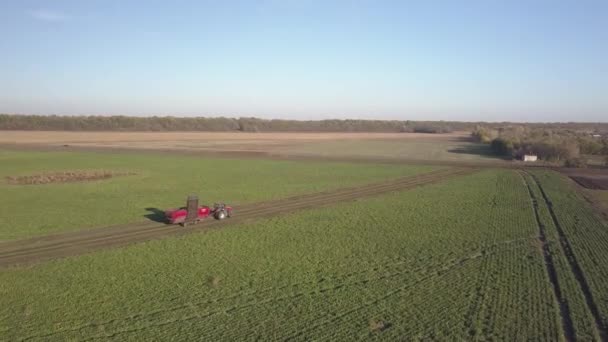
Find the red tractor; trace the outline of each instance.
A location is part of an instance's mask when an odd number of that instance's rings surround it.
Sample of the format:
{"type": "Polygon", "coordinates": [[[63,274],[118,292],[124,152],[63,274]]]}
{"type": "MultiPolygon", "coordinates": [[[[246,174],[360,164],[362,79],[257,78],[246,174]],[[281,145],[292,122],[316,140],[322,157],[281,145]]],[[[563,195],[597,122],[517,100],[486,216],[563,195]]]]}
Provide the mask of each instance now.
{"type": "Polygon", "coordinates": [[[187,200],[187,206],[177,209],[170,209],[165,212],[165,217],[170,224],[180,224],[183,226],[190,224],[194,224],[210,216],[212,216],[219,221],[232,216],[232,207],[228,206],[223,203],[217,203],[211,208],[208,206],[198,206],[198,198],[195,196],[189,196],[187,200]]]}

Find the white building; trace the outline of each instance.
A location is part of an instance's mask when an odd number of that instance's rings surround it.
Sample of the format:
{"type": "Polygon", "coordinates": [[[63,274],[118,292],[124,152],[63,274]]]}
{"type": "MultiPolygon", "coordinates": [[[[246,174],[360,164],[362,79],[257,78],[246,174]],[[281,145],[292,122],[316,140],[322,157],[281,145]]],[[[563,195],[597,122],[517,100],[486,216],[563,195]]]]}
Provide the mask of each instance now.
{"type": "Polygon", "coordinates": [[[537,161],[538,157],[535,155],[529,155],[527,154],[523,156],[523,161],[526,162],[533,162],[537,161]]]}

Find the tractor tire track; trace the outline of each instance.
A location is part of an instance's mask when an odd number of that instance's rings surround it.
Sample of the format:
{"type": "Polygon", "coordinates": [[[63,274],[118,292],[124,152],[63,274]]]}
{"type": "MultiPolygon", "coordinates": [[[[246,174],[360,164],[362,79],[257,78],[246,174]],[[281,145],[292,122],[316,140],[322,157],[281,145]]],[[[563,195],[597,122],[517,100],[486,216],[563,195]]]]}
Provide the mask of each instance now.
{"type": "Polygon", "coordinates": [[[393,191],[405,190],[459,176],[470,174],[478,170],[471,168],[456,168],[441,170],[380,183],[313,194],[296,196],[292,198],[263,202],[259,204],[251,204],[235,208],[235,216],[227,221],[206,220],[196,225],[184,227],[174,225],[160,224],[156,222],[145,222],[77,232],[73,232],[0,244],[0,268],[18,264],[28,264],[65,257],[89,253],[93,251],[113,247],[117,247],[169,236],[178,236],[204,230],[223,227],[227,224],[239,223],[258,218],[273,216],[298,210],[332,205],[338,202],[373,196],[393,191]]]}
{"type": "MultiPolygon", "coordinates": [[[[280,205],[275,202],[267,202],[259,206],[254,204],[234,209],[239,210],[237,220],[248,219],[260,217],[278,212],[283,212],[300,209],[304,206],[321,206],[320,201],[330,204],[350,199],[356,196],[361,197],[368,195],[402,189],[417,185],[440,176],[460,174],[460,171],[447,173],[444,171],[401,179],[393,182],[368,185],[357,188],[340,189],[333,192],[327,192],[296,196],[297,200],[288,199],[282,200],[280,205]]],[[[34,252],[39,253],[69,242],[78,242],[87,237],[87,242],[99,242],[112,239],[118,242],[117,238],[127,238],[144,233],[148,235],[155,233],[165,233],[174,232],[175,234],[188,233],[193,230],[200,230],[201,227],[217,225],[225,222],[220,222],[213,220],[206,220],[195,226],[184,227],[148,222],[132,226],[127,231],[124,226],[119,226],[119,231],[114,227],[107,229],[99,229],[91,232],[67,233],[50,238],[42,245],[37,238],[28,248],[22,243],[16,242],[12,248],[7,248],[4,252],[0,247],[0,258],[7,256],[14,257],[34,252]]],[[[236,222],[233,218],[230,222],[236,222]]]]}
{"type": "MultiPolygon", "coordinates": [[[[17,241],[13,241],[0,244],[0,257],[18,250],[23,252],[29,249],[38,250],[42,247],[47,247],[54,243],[58,242],[63,243],[71,241],[81,241],[85,236],[89,238],[115,236],[125,232],[128,227],[128,232],[144,231],[151,232],[156,229],[163,229],[167,230],[170,227],[178,227],[151,221],[145,221],[130,224],[126,224],[83,231],[56,234],[17,241]]],[[[336,196],[348,193],[349,194],[371,189],[379,189],[384,186],[393,186],[406,183],[423,181],[430,176],[434,177],[447,174],[452,174],[454,171],[438,170],[423,174],[399,179],[388,182],[377,183],[356,187],[333,190],[310,194],[305,194],[278,200],[250,204],[233,208],[239,217],[254,211],[259,212],[268,208],[279,208],[284,209],[286,204],[293,203],[301,204],[305,201],[316,200],[330,196],[336,196]],[[279,201],[285,204],[280,205],[279,201]]],[[[202,221],[199,226],[204,224],[208,225],[213,224],[214,220],[202,221]]],[[[179,227],[180,232],[184,230],[184,227],[179,227]]]]}
{"type": "Polygon", "coordinates": [[[527,189],[531,200],[536,221],[538,229],[538,239],[541,244],[541,249],[548,278],[551,284],[555,301],[558,305],[561,319],[562,332],[566,341],[576,341],[574,325],[568,303],[565,299],[559,283],[556,269],[546,237],[545,227],[540,217],[538,200],[531,187],[525,174],[520,173],[527,189]]]}
{"type": "Polygon", "coordinates": [[[588,282],[583,271],[580,266],[574,253],[571,245],[554,211],[553,204],[547,195],[537,176],[533,174],[529,174],[539,189],[555,226],[559,237],[559,242],[565,255],[571,270],[583,294],[588,308],[594,319],[595,326],[599,336],[602,341],[608,341],[608,331],[602,319],[588,282]]]}
{"type": "MultiPolygon", "coordinates": [[[[330,193],[323,196],[313,196],[305,201],[298,201],[294,204],[284,200],[285,204],[271,206],[265,210],[252,205],[253,208],[245,210],[239,214],[236,220],[231,220],[232,224],[246,220],[310,207],[317,207],[355,198],[373,195],[389,191],[402,189],[420,185],[436,178],[428,179],[415,177],[415,179],[395,184],[385,184],[362,190],[356,189],[344,193],[334,194],[330,193]]],[[[111,242],[113,246],[120,246],[130,243],[140,235],[145,238],[143,241],[168,235],[180,235],[207,228],[213,228],[225,222],[209,220],[194,226],[184,227],[155,223],[149,226],[144,225],[132,230],[125,230],[112,234],[105,234],[97,232],[94,236],[89,236],[86,241],[78,246],[71,245],[66,247],[79,254],[85,253],[90,248],[106,242],[111,242]]],[[[12,251],[7,254],[0,252],[0,266],[4,257],[10,257],[14,258],[20,256],[42,254],[51,249],[55,249],[64,245],[67,241],[61,241],[51,244],[34,246],[27,250],[12,251]]],[[[82,242],[81,238],[68,240],[72,242],[82,242]]]]}

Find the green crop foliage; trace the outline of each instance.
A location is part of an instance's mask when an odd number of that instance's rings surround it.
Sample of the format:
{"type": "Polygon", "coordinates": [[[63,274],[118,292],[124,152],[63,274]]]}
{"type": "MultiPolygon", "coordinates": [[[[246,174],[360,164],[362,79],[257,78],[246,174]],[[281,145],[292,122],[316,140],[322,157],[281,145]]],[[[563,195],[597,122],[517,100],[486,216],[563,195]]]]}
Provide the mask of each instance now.
{"type": "MultiPolygon", "coordinates": [[[[575,263],[580,269],[581,274],[576,285],[579,293],[583,294],[588,286],[587,301],[591,301],[593,305],[586,305],[586,315],[590,316],[595,308],[599,327],[608,327],[608,267],[608,225],[585,201],[579,192],[574,189],[574,184],[555,173],[538,171],[534,173],[539,181],[550,202],[563,235],[563,240],[571,249],[571,253],[568,257],[571,263],[575,263]]],[[[561,252],[565,252],[563,247],[561,252]]]]}
{"type": "Polygon", "coordinates": [[[197,193],[202,203],[224,202],[236,205],[264,200],[284,198],[294,194],[307,193],[362,184],[429,171],[438,167],[333,163],[259,160],[215,159],[199,157],[125,153],[121,154],[65,152],[26,152],[0,151],[0,240],[4,240],[146,220],[145,216],[152,213],[145,208],[165,209],[183,205],[188,194],[197,193]],[[9,185],[5,177],[37,174],[64,170],[104,170],[135,173],[137,174],[89,182],[33,185],[9,185]]]}
{"type": "MultiPolygon", "coordinates": [[[[172,238],[26,267],[16,267],[0,271],[0,334],[8,340],[83,340],[96,338],[118,340],[345,340],[469,340],[550,341],[563,340],[559,307],[552,291],[538,237],[539,230],[530,196],[521,175],[514,171],[489,170],[432,185],[319,209],[303,211],[176,238],[172,238]]],[[[606,237],[596,230],[605,229],[593,219],[583,219],[581,215],[594,217],[585,203],[561,185],[561,176],[544,172],[538,177],[553,199],[556,211],[567,210],[562,216],[570,238],[599,301],[607,291],[599,292],[608,283],[599,263],[593,268],[592,257],[604,260],[606,237]],[[568,226],[567,215],[579,215],[578,228],[568,226]]],[[[541,223],[547,221],[548,240],[572,313],[579,338],[593,338],[595,332],[578,285],[572,276],[547,210],[539,205],[541,223]]]]}
{"type": "Polygon", "coordinates": [[[440,134],[430,138],[422,139],[347,141],[323,141],[283,147],[277,150],[289,153],[298,153],[329,156],[341,156],[387,158],[405,158],[421,160],[432,160],[461,161],[465,160],[478,161],[497,161],[501,160],[494,155],[488,145],[479,143],[464,141],[455,141],[442,138],[440,134]]]}
{"type": "MultiPolygon", "coordinates": [[[[573,331],[574,338],[578,340],[595,340],[599,339],[594,327],[593,318],[586,305],[584,296],[577,281],[575,276],[571,270],[565,253],[560,244],[558,231],[550,214],[549,208],[543,198],[542,192],[530,174],[524,176],[538,202],[538,207],[541,224],[543,223],[546,235],[549,254],[556,270],[557,280],[558,285],[562,294],[562,300],[567,314],[570,318],[573,331]]],[[[555,304],[559,305],[556,298],[555,304]]],[[[546,183],[542,181],[541,186],[546,183]]],[[[561,321],[561,317],[556,318],[561,321]]]]}

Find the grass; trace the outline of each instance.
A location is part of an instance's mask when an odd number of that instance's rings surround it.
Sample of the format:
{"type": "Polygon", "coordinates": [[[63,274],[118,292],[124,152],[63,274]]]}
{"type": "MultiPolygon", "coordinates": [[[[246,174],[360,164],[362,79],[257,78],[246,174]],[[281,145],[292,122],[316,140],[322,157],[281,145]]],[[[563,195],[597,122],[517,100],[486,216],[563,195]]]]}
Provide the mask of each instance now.
{"type": "Polygon", "coordinates": [[[401,158],[421,160],[474,161],[501,161],[496,156],[492,154],[489,145],[465,141],[455,141],[444,139],[440,135],[437,139],[419,140],[415,139],[407,140],[381,140],[359,141],[326,141],[309,143],[286,147],[281,150],[285,152],[329,156],[377,157],[382,158],[401,158]]]}
{"type": "MultiPolygon", "coordinates": [[[[0,271],[0,333],[10,340],[29,338],[36,340],[82,340],[92,338],[120,340],[286,340],[404,340],[562,340],[559,308],[551,289],[539,243],[538,228],[529,193],[521,176],[513,171],[490,170],[433,185],[326,208],[305,211],[178,238],[173,238],[27,267],[0,271]]],[[[593,266],[591,256],[603,262],[606,249],[605,227],[570,189],[561,185],[563,179],[551,173],[537,174],[562,220],[599,300],[605,300],[607,277],[602,263],[593,266]],[[569,227],[567,216],[579,215],[578,226],[569,227]]],[[[578,326],[594,330],[575,279],[565,286],[567,299],[576,314],[578,326]]],[[[549,237],[565,280],[570,271],[553,230],[549,237]]],[[[547,207],[542,207],[541,219],[551,223],[547,207]]]]}
{"type": "Polygon", "coordinates": [[[20,152],[0,151],[0,241],[66,231],[146,220],[145,216],[152,213],[145,208],[163,209],[183,205],[187,194],[197,193],[203,203],[224,202],[236,205],[264,200],[282,198],[293,194],[306,193],[366,183],[429,171],[437,167],[387,165],[383,166],[340,163],[223,159],[218,159],[163,155],[150,155],[71,152],[20,152]],[[83,183],[57,183],[33,185],[10,185],[6,177],[30,177],[43,173],[60,173],[79,169],[125,170],[136,174],[83,183]]]}

